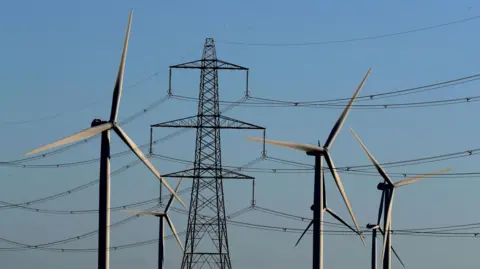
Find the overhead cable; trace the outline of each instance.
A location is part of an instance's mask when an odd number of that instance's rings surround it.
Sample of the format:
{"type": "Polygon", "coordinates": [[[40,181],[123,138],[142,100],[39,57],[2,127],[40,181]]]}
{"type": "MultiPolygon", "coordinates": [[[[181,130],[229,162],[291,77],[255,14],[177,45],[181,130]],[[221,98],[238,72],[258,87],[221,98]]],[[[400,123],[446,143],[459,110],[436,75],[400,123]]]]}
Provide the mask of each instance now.
{"type": "MultiPolygon", "coordinates": [[[[66,114],[75,112],[76,111],[80,111],[91,107],[100,103],[101,101],[102,100],[98,100],[82,106],[78,108],[73,108],[69,107],[68,111],[66,111],[58,112],[52,115],[39,117],[40,118],[26,120],[16,121],[0,121],[0,124],[18,125],[19,124],[29,123],[43,121],[53,119],[62,116],[66,114]]],[[[127,90],[138,86],[142,84],[156,76],[161,72],[156,72],[151,75],[143,79],[138,81],[131,85],[125,88],[125,90],[127,90]]]]}
{"type": "Polygon", "coordinates": [[[287,47],[308,46],[334,44],[354,42],[371,40],[403,35],[444,27],[453,25],[472,21],[480,18],[480,16],[473,16],[457,20],[433,25],[424,27],[397,32],[390,33],[377,35],[354,38],[350,38],[335,40],[323,41],[315,42],[311,41],[309,42],[287,43],[253,43],[221,40],[215,42],[220,43],[234,45],[259,46],[268,47],[287,47]]]}

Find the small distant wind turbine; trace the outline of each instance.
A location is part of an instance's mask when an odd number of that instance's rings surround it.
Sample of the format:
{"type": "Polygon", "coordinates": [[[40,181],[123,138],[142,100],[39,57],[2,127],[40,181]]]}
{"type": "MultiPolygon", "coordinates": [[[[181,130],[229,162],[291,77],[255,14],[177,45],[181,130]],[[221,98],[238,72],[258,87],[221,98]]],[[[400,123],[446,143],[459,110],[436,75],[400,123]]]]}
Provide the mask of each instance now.
{"type": "MultiPolygon", "coordinates": [[[[376,240],[377,234],[377,230],[379,230],[381,234],[385,237],[385,234],[383,230],[380,226],[380,223],[382,215],[384,204],[384,200],[385,194],[386,193],[382,192],[379,208],[378,216],[376,224],[367,224],[365,228],[373,230],[372,231],[372,253],[371,268],[373,269],[377,269],[377,238],[376,240]]],[[[391,249],[400,263],[405,268],[404,264],[397,253],[393,247],[391,247],[391,249]]]]}
{"type": "MultiPolygon", "coordinates": [[[[150,215],[155,216],[160,218],[159,239],[159,247],[158,268],[163,269],[164,267],[164,220],[166,220],[181,249],[184,250],[183,246],[176,230],[169,216],[168,217],[168,212],[174,200],[174,196],[172,194],[165,208],[164,212],[150,211],[143,211],[123,210],[123,212],[127,212],[132,214],[141,215],[150,215]]],[[[175,190],[177,192],[181,183],[184,178],[181,178],[175,190]]]]}
{"type": "Polygon", "coordinates": [[[395,190],[400,187],[412,184],[421,180],[422,179],[435,175],[447,172],[453,170],[449,168],[429,174],[425,174],[401,180],[397,182],[393,182],[378,162],[368,150],[355,132],[350,127],[350,130],[358,141],[370,160],[375,166],[377,170],[384,180],[384,182],[382,182],[377,185],[377,189],[382,191],[382,195],[385,194],[385,205],[386,213],[384,217],[384,240],[383,244],[382,255],[383,265],[385,269],[389,269],[391,266],[391,246],[392,242],[391,227],[391,216],[392,206],[395,190]]]}
{"type": "MultiPolygon", "coordinates": [[[[340,222],[354,232],[361,236],[364,236],[361,234],[351,226],[339,216],[331,209],[327,206],[327,199],[324,176],[324,170],[322,171],[323,183],[323,207],[322,212],[326,212],[328,213],[334,218],[340,222]]],[[[307,227],[296,242],[295,247],[297,246],[303,237],[309,229],[312,225],[313,225],[314,221],[313,218],[307,227]]],[[[314,209],[314,205],[312,205],[311,208],[312,212],[314,209]]]]}
{"type": "Polygon", "coordinates": [[[323,269],[323,214],[326,207],[324,204],[324,180],[321,174],[323,157],[325,158],[332,175],[341,194],[356,227],[357,232],[360,236],[360,238],[365,247],[365,243],[361,235],[359,227],[352,209],[347,197],[340,177],[337,172],[330,154],[329,150],[332,144],[340,130],[347,116],[352,105],[359,93],[372,69],[369,69],[349,102],[333,127],[323,147],[309,144],[303,144],[291,142],[286,142],[246,137],[249,140],[266,143],[277,146],[285,147],[305,152],[307,155],[315,157],[315,170],[314,193],[313,218],[313,269],[323,269]]]}
{"type": "Polygon", "coordinates": [[[101,143],[99,201],[99,220],[98,269],[109,269],[109,257],[108,252],[110,236],[108,226],[110,226],[110,130],[114,130],[123,141],[167,188],[184,207],[186,207],[184,203],[166,181],[162,178],[160,174],[143,153],[121,128],[116,121],[117,119],[122,90],[126,58],[130,32],[133,10],[131,10],[122,54],[118,72],[113,92],[113,97],[110,118],[107,122],[99,119],[94,119],[91,124],[91,128],[83,130],[71,136],[62,139],[29,152],[24,155],[29,155],[87,138],[101,133],[101,143]]]}

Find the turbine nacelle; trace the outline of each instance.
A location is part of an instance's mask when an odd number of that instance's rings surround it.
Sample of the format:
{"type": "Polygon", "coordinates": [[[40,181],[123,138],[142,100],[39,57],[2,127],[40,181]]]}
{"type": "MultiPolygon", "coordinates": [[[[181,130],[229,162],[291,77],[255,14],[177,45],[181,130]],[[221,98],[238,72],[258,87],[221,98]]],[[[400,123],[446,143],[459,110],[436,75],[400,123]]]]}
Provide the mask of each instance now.
{"type": "Polygon", "coordinates": [[[381,182],[377,184],[377,189],[382,191],[389,190],[393,189],[395,187],[386,182],[381,182]]]}
{"type": "Polygon", "coordinates": [[[379,227],[379,225],[377,224],[370,224],[370,223],[366,225],[366,228],[369,229],[378,229],[379,227]]]}
{"type": "Polygon", "coordinates": [[[318,147],[320,148],[318,150],[314,150],[306,151],[306,155],[311,156],[320,156],[326,152],[327,152],[327,149],[322,147],[318,147]]]}
{"type": "Polygon", "coordinates": [[[101,125],[105,123],[107,123],[107,122],[100,119],[94,119],[91,123],[91,127],[95,127],[101,125]]]}

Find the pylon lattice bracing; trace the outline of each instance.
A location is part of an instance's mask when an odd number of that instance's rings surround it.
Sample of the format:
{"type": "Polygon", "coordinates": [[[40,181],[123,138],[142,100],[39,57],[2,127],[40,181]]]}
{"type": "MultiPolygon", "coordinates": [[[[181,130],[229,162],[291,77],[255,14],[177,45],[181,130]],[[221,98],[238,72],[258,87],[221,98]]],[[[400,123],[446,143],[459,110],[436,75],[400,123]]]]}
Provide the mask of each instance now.
{"type": "Polygon", "coordinates": [[[203,55],[201,60],[181,64],[170,67],[170,73],[173,68],[189,68],[201,70],[198,112],[196,116],[152,125],[152,127],[197,128],[194,167],[195,168],[164,175],[166,177],[181,177],[193,179],[185,246],[181,268],[185,269],[200,268],[209,268],[232,269],[229,248],[224,199],[223,179],[254,179],[248,176],[222,168],[220,129],[257,129],[264,130],[264,128],[227,117],[221,115],[219,104],[218,70],[243,70],[248,72],[247,68],[216,59],[215,40],[207,38],[204,45],[203,55]]]}

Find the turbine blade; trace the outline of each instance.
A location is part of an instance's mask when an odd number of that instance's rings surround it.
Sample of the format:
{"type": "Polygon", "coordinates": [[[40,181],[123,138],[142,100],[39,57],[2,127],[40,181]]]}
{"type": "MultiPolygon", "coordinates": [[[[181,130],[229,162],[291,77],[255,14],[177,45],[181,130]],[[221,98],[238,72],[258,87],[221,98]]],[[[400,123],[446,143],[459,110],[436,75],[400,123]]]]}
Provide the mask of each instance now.
{"type": "Polygon", "coordinates": [[[390,191],[392,191],[389,201],[388,205],[388,209],[386,217],[385,229],[385,233],[382,251],[382,260],[384,260],[384,257],[387,246],[387,238],[390,238],[391,234],[390,232],[391,230],[391,214],[395,190],[394,188],[390,191]]]}
{"type": "Polygon", "coordinates": [[[305,152],[322,152],[324,151],[323,147],[316,146],[308,144],[304,144],[292,142],[287,142],[272,140],[262,139],[260,138],[244,137],[248,140],[259,142],[265,142],[265,143],[277,146],[285,147],[305,152]]]}
{"type": "Polygon", "coordinates": [[[384,179],[384,180],[388,182],[392,185],[394,185],[394,183],[389,177],[383,169],[378,162],[368,150],[364,144],[360,139],[356,133],[354,132],[352,128],[350,128],[350,130],[353,134],[357,140],[360,144],[363,149],[377,169],[380,174],[384,179]]]}
{"type": "Polygon", "coordinates": [[[175,197],[186,209],[186,205],[184,203],[170,185],[162,178],[160,174],[157,170],[146,157],[143,153],[137,146],[128,136],[118,125],[115,125],[114,129],[115,131],[124,142],[137,156],[152,172],[165,186],[175,197]]]}
{"type": "MultiPolygon", "coordinates": [[[[175,196],[171,195],[168,202],[167,203],[165,210],[165,212],[168,212],[169,209],[173,203],[174,199],[174,197],[175,196]]],[[[180,186],[182,182],[183,178],[180,178],[180,179],[175,189],[176,194],[177,193],[180,186]]]]}
{"type": "Polygon", "coordinates": [[[351,230],[359,235],[365,247],[366,247],[366,244],[365,244],[363,235],[358,231],[356,230],[347,223],[332,210],[331,209],[327,207],[326,210],[329,214],[343,224],[351,230]]]}
{"type": "Polygon", "coordinates": [[[451,168],[447,168],[433,173],[415,176],[410,178],[405,179],[395,183],[395,186],[396,188],[412,184],[421,180],[422,179],[430,177],[435,175],[444,173],[452,170],[451,168]]]}
{"type": "Polygon", "coordinates": [[[324,148],[329,149],[339,132],[350,110],[352,105],[357,97],[366,80],[370,74],[371,70],[371,68],[370,68],[364,77],[354,93],[353,97],[352,97],[342,113],[339,117],[337,121],[331,131],[328,137],[324,146],[324,148]]]}
{"type": "MultiPolygon", "coordinates": [[[[404,268],[406,267],[402,260],[401,261],[400,257],[396,251],[393,247],[392,245],[391,249],[395,255],[398,260],[404,268]]],[[[384,237],[385,235],[385,234],[383,230],[379,227],[379,231],[381,232],[384,237]]]]}
{"type": "MultiPolygon", "coordinates": [[[[334,178],[338,188],[346,205],[354,223],[358,233],[360,233],[360,229],[356,219],[349,201],[344,189],[343,184],[337,172],[333,162],[327,150],[324,155],[325,158],[332,175],[334,178]]],[[[365,243],[362,237],[361,238],[362,242],[365,246],[365,243]]]]}
{"type": "Polygon", "coordinates": [[[296,248],[297,246],[305,234],[309,229],[312,225],[313,224],[313,220],[311,220],[311,221],[302,234],[297,241],[295,245],[296,248]]]}
{"type": "Polygon", "coordinates": [[[406,268],[404,267],[406,267],[405,265],[397,253],[393,247],[392,245],[391,249],[395,255],[398,261],[401,263],[402,267],[406,268]]]}
{"type": "Polygon", "coordinates": [[[54,148],[59,146],[78,141],[79,140],[86,139],[90,137],[100,133],[106,130],[111,129],[113,125],[110,123],[105,123],[100,125],[86,129],[83,130],[75,134],[52,143],[41,147],[31,151],[25,154],[26,155],[30,155],[43,151],[54,148]]]}
{"type": "Polygon", "coordinates": [[[169,226],[170,226],[171,230],[175,237],[179,245],[183,252],[184,249],[183,244],[182,244],[177,232],[175,228],[168,215],[165,215],[165,219],[166,219],[169,226]]]}
{"type": "Polygon", "coordinates": [[[122,93],[124,75],[126,56],[127,56],[128,44],[130,35],[131,23],[133,14],[133,10],[131,10],[129,17],[124,44],[118,71],[114,89],[113,93],[111,113],[110,118],[110,122],[113,123],[117,120],[119,106],[122,93]]]}
{"type": "Polygon", "coordinates": [[[129,210],[121,210],[121,212],[124,212],[137,215],[145,215],[160,216],[164,216],[165,214],[164,212],[152,211],[147,211],[129,210]]]}

